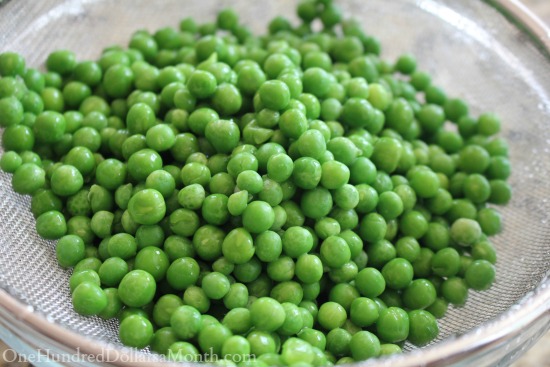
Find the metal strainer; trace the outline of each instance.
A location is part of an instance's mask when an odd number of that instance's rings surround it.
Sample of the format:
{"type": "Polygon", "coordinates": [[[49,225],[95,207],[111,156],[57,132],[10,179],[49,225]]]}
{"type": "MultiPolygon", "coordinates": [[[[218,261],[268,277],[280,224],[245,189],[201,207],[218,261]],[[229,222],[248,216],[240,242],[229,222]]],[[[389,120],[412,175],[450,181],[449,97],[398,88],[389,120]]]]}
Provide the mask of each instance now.
{"type": "MultiPolygon", "coordinates": [[[[549,223],[550,203],[550,61],[548,50],[550,35],[513,0],[488,1],[470,0],[339,0],[345,14],[360,19],[368,33],[375,35],[382,41],[384,58],[394,60],[400,53],[411,52],[416,55],[421,68],[433,74],[435,83],[443,87],[450,95],[467,100],[474,115],[487,111],[496,112],[503,120],[503,136],[509,140],[513,169],[511,180],[514,190],[513,201],[502,210],[505,232],[493,239],[498,251],[497,278],[493,288],[484,292],[471,292],[467,304],[460,308],[452,308],[441,322],[441,332],[437,342],[424,349],[412,350],[404,355],[362,364],[381,366],[435,366],[508,365],[550,327],[550,227],[549,223]]],[[[53,242],[40,239],[35,232],[28,198],[17,195],[11,189],[9,175],[1,173],[0,181],[0,337],[22,354],[37,358],[36,350],[41,349],[41,361],[48,359],[62,364],[89,365],[99,361],[107,361],[114,365],[134,365],[140,362],[155,365],[162,362],[146,350],[139,353],[122,347],[117,338],[117,322],[79,316],[72,310],[68,285],[69,272],[57,267],[53,242]]],[[[295,20],[293,12],[296,2],[291,0],[266,1],[180,0],[55,0],[51,1],[15,0],[0,2],[0,51],[13,50],[24,55],[31,66],[41,66],[48,52],[60,48],[75,50],[79,59],[97,58],[102,48],[114,44],[126,45],[131,33],[138,28],[154,30],[167,25],[177,26],[179,20],[188,15],[201,21],[213,21],[217,10],[231,4],[241,15],[241,19],[257,32],[264,32],[267,20],[279,13],[295,20]]]]}

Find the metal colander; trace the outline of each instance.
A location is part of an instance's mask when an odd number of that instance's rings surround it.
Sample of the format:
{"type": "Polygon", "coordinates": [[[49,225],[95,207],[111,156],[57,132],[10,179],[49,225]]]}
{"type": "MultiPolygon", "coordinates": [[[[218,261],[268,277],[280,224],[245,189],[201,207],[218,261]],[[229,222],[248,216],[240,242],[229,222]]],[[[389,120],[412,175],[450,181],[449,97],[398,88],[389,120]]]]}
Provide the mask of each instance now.
{"type": "MultiPolygon", "coordinates": [[[[339,0],[345,15],[359,18],[366,30],[382,41],[384,58],[394,60],[401,53],[410,52],[417,56],[419,67],[431,73],[436,84],[442,86],[450,96],[468,100],[473,116],[488,111],[496,112],[503,120],[503,136],[509,140],[513,171],[510,181],[515,191],[510,205],[500,209],[504,219],[504,231],[493,239],[498,255],[496,283],[489,291],[472,292],[465,307],[451,308],[440,324],[441,332],[436,342],[420,350],[407,344],[408,353],[388,359],[361,363],[365,365],[396,366],[428,365],[433,366],[508,365],[550,327],[550,293],[548,277],[550,266],[550,184],[550,59],[548,54],[549,34],[514,1],[444,0],[339,0]]],[[[103,360],[116,365],[153,364],[161,362],[146,350],[138,353],[122,347],[117,336],[117,322],[77,315],[72,309],[68,284],[70,272],[58,267],[55,256],[55,242],[40,239],[36,234],[28,198],[17,195],[11,190],[10,175],[0,173],[0,337],[21,353],[32,356],[39,348],[46,358],[59,362],[61,353],[96,355],[96,359],[74,358],[60,364],[84,365],[103,360]]],[[[103,47],[115,44],[126,45],[132,32],[139,28],[154,30],[167,25],[176,26],[181,18],[191,15],[200,21],[213,21],[217,10],[231,4],[241,15],[241,19],[256,32],[263,32],[269,19],[278,13],[293,19],[296,1],[284,0],[262,2],[210,0],[193,1],[169,0],[65,0],[51,1],[15,0],[0,2],[0,51],[12,50],[23,54],[31,66],[41,66],[48,52],[60,48],[73,49],[80,60],[97,58],[103,47]]]]}

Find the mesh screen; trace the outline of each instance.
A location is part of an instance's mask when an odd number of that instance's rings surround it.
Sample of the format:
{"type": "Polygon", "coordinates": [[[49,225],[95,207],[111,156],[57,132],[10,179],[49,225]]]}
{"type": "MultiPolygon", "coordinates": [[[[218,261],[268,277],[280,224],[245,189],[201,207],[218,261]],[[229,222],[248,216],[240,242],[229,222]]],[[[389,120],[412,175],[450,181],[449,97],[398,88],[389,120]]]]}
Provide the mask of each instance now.
{"type": "MultiPolygon", "coordinates": [[[[471,292],[466,307],[452,308],[442,322],[439,340],[468,331],[498,316],[535,288],[547,273],[550,265],[549,188],[547,176],[550,172],[550,100],[550,71],[547,60],[517,28],[485,3],[475,0],[460,1],[402,0],[391,1],[379,0],[347,0],[340,2],[346,15],[353,15],[362,21],[367,31],[382,40],[384,57],[393,60],[402,52],[411,52],[417,56],[419,67],[432,73],[436,84],[444,87],[450,96],[463,98],[469,102],[473,115],[488,111],[496,112],[503,120],[503,136],[509,140],[513,169],[511,180],[514,190],[513,202],[501,210],[504,220],[504,232],[492,240],[498,249],[497,278],[493,288],[484,292],[471,292]]],[[[28,64],[36,67],[42,64],[48,52],[58,48],[75,50],[79,59],[97,58],[102,47],[115,44],[126,45],[131,33],[138,28],[154,30],[167,25],[176,26],[181,18],[192,15],[200,21],[214,20],[216,10],[230,4],[238,10],[244,22],[258,32],[263,32],[267,25],[265,20],[280,13],[294,19],[293,10],[297,1],[284,0],[263,2],[202,0],[198,2],[171,0],[156,2],[145,0],[89,0],[43,1],[19,0],[5,2],[0,7],[0,51],[13,50],[22,53],[27,59],[28,64]]],[[[68,285],[69,272],[57,267],[54,242],[41,240],[35,232],[28,198],[17,195],[11,189],[9,175],[2,173],[0,179],[0,286],[55,322],[89,336],[118,344],[116,322],[79,316],[72,310],[68,285]]]]}

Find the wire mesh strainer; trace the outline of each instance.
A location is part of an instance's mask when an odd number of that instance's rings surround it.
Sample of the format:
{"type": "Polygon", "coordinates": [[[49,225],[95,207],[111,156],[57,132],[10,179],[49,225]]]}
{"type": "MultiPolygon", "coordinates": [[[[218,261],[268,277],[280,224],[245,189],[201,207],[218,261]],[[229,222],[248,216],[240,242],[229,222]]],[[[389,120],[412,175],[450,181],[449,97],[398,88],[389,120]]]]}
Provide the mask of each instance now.
{"type": "MultiPolygon", "coordinates": [[[[505,231],[493,240],[498,249],[497,280],[489,291],[472,293],[465,307],[451,309],[441,323],[441,331],[437,344],[383,361],[364,363],[397,366],[428,365],[507,365],[549,327],[550,294],[548,276],[550,265],[550,188],[547,177],[550,171],[550,64],[547,33],[533,25],[532,20],[518,9],[516,1],[393,0],[341,0],[344,13],[360,19],[367,31],[382,40],[384,58],[392,60],[405,51],[416,55],[421,68],[433,74],[435,83],[445,88],[449,94],[467,100],[474,115],[487,111],[496,112],[503,120],[503,136],[509,140],[513,169],[511,180],[514,190],[513,201],[502,211],[505,231]]],[[[0,293],[0,337],[24,354],[39,348],[53,360],[66,364],[85,365],[103,360],[118,365],[130,365],[143,361],[155,364],[156,356],[131,352],[118,342],[116,322],[78,316],[72,309],[68,284],[70,273],[57,267],[53,242],[42,240],[36,235],[28,198],[16,195],[10,188],[10,176],[2,173],[0,177],[0,293]],[[58,353],[86,353],[97,356],[62,359],[58,353]]],[[[75,50],[79,59],[97,58],[102,48],[114,44],[126,45],[131,33],[138,28],[154,30],[166,25],[176,26],[181,17],[192,16],[201,21],[213,21],[217,10],[231,4],[241,15],[241,19],[257,32],[263,32],[267,20],[279,13],[294,19],[293,10],[297,1],[285,0],[265,2],[206,0],[198,2],[171,0],[155,2],[144,0],[69,0],[49,1],[13,0],[0,4],[0,51],[13,50],[24,55],[31,66],[41,65],[49,51],[60,48],[75,50]]]]}

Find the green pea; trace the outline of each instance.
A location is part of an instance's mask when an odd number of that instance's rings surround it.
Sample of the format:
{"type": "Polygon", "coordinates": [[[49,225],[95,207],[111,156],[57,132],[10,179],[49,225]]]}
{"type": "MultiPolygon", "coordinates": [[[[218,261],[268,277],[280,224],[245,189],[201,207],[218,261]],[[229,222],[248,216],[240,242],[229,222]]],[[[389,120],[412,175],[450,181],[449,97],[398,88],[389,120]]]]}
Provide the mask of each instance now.
{"type": "Polygon", "coordinates": [[[155,224],[164,218],[166,211],[166,205],[161,193],[153,189],[145,189],[133,195],[128,203],[128,211],[131,217],[136,223],[148,225],[155,224]]]}
{"type": "Polygon", "coordinates": [[[107,296],[104,291],[97,285],[93,283],[85,281],[76,286],[72,294],[72,300],[75,311],[82,315],[86,316],[99,314],[107,305],[108,301],[107,296]]]}
{"type": "Polygon", "coordinates": [[[119,285],[119,295],[122,302],[126,305],[132,307],[141,307],[149,303],[154,297],[156,289],[156,283],[153,276],[145,271],[141,270],[132,270],[124,276],[119,285]]]}
{"type": "Polygon", "coordinates": [[[73,235],[67,235],[60,238],[56,246],[56,253],[57,259],[60,265],[64,267],[70,267],[75,265],[84,258],[85,254],[85,246],[83,241],[80,237],[73,235]]]}
{"type": "Polygon", "coordinates": [[[200,314],[195,308],[186,305],[182,305],[175,309],[172,314],[170,318],[170,324],[176,335],[183,340],[187,340],[193,337],[199,333],[201,326],[201,319],[200,314]]]}
{"type": "Polygon", "coordinates": [[[252,304],[250,308],[252,324],[256,327],[257,330],[268,331],[274,331],[283,325],[286,315],[284,308],[281,304],[272,298],[268,297],[263,297],[258,299],[252,304]]]}
{"type": "Polygon", "coordinates": [[[255,252],[252,238],[247,230],[243,228],[236,228],[227,234],[227,235],[223,241],[222,248],[223,255],[230,261],[236,264],[241,264],[250,260],[255,252]]]}
{"type": "Polygon", "coordinates": [[[430,313],[426,311],[422,310],[414,310],[409,313],[409,318],[410,326],[408,338],[412,343],[418,346],[424,345],[435,339],[438,335],[439,331],[438,323],[434,316],[430,313]]]}
{"type": "Polygon", "coordinates": [[[487,289],[492,285],[495,275],[495,270],[493,265],[489,261],[480,259],[482,260],[474,260],[467,268],[465,274],[465,280],[469,287],[476,290],[483,290],[487,289]]]}

